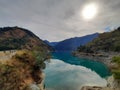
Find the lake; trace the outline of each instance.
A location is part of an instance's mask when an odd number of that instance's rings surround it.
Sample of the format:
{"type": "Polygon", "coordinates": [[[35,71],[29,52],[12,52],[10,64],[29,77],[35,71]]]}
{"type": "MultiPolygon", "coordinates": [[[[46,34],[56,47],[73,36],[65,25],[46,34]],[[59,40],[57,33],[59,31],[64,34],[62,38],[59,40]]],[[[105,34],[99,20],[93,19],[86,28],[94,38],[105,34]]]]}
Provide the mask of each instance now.
{"type": "Polygon", "coordinates": [[[45,79],[45,85],[47,90],[80,90],[81,87],[85,85],[93,86],[106,86],[107,82],[107,81],[104,79],[110,75],[110,73],[107,67],[103,64],[102,63],[87,59],[74,57],[70,52],[56,52],[52,53],[52,57],[53,56],[50,63],[46,63],[46,69],[44,71],[46,76],[45,79]]]}

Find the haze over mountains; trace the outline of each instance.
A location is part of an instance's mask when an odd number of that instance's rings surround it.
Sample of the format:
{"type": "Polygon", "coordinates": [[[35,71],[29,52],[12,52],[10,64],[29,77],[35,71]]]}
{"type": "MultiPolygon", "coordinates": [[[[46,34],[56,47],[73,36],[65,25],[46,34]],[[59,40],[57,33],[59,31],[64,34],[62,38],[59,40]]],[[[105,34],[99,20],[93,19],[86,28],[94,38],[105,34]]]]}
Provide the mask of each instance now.
{"type": "Polygon", "coordinates": [[[98,33],[94,33],[94,34],[87,35],[82,37],[77,37],[71,38],[58,42],[50,42],[45,40],[45,42],[51,46],[56,50],[54,51],[73,51],[77,49],[80,45],[84,45],[91,41],[97,37],[98,37],[99,34],[98,33]]]}

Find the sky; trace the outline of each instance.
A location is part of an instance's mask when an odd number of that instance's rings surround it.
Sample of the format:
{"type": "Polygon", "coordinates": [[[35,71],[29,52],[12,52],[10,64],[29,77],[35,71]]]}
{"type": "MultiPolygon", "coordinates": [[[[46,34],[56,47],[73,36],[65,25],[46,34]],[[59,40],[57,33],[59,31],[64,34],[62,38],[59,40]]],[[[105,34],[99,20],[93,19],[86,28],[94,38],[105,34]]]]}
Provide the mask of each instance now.
{"type": "Polygon", "coordinates": [[[85,35],[94,33],[98,32],[102,33],[103,32],[108,31],[117,27],[120,26],[120,0],[0,0],[0,27],[11,26],[18,26],[30,30],[42,39],[44,40],[55,41],[59,41],[63,40],[67,38],[84,36],[85,35]],[[82,12],[85,6],[90,4],[93,3],[96,5],[97,10],[97,14],[91,19],[90,20],[86,19],[82,16],[82,12]]]}

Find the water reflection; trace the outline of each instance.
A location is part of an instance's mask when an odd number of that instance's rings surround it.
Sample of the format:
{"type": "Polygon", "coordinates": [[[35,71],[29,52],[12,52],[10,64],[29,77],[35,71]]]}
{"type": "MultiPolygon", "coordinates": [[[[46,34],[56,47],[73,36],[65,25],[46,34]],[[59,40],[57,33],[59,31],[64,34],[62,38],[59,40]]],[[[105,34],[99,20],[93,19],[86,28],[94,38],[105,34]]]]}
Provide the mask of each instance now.
{"type": "Polygon", "coordinates": [[[72,56],[70,52],[54,52],[53,54],[52,52],[53,58],[54,59],[58,59],[63,61],[72,65],[76,65],[83,66],[90,69],[94,71],[102,77],[104,78],[110,75],[110,72],[108,68],[103,64],[102,63],[87,59],[81,58],[79,58],[72,56]]]}
{"type": "Polygon", "coordinates": [[[69,64],[57,59],[53,59],[50,61],[52,62],[47,64],[47,68],[45,70],[46,77],[45,82],[47,90],[80,90],[81,86],[86,85],[90,85],[105,86],[106,84],[106,80],[102,78],[95,72],[90,69],[87,68],[82,66],[74,65],[69,64]]]}

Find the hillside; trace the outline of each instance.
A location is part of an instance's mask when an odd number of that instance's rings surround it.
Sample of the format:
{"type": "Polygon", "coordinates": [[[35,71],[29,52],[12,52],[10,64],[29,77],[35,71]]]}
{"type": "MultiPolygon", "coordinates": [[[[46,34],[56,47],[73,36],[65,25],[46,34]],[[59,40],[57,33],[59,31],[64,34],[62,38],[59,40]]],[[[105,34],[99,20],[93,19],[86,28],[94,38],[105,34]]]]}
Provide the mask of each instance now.
{"type": "Polygon", "coordinates": [[[43,47],[41,48],[47,51],[51,50],[51,47],[49,46],[40,39],[34,34],[30,31],[29,30],[18,27],[3,27],[5,28],[0,28],[0,43],[3,43],[1,44],[0,45],[0,50],[4,50],[19,49],[26,49],[30,50],[34,48],[41,47],[43,47]]]}
{"type": "Polygon", "coordinates": [[[81,37],[76,37],[64,40],[57,43],[58,44],[54,46],[55,50],[58,51],[73,51],[77,49],[77,47],[81,46],[79,45],[84,45],[91,41],[98,36],[98,33],[94,33],[96,34],[93,34],[81,37]]]}
{"type": "Polygon", "coordinates": [[[44,76],[42,70],[43,69],[45,69],[46,65],[44,61],[49,59],[50,58],[49,51],[53,50],[52,49],[50,46],[45,43],[34,34],[28,30],[18,27],[3,27],[5,28],[0,28],[0,51],[1,49],[0,58],[0,85],[1,89],[0,90],[44,90],[44,76]]]}
{"type": "Polygon", "coordinates": [[[106,32],[101,34],[100,33],[98,37],[86,45],[84,46],[80,46],[78,49],[79,52],[92,52],[105,51],[106,52],[111,51],[116,52],[120,52],[120,27],[115,30],[110,32],[106,32]]]}
{"type": "MultiPolygon", "coordinates": [[[[78,47],[78,48],[73,54],[78,57],[89,58],[89,59],[101,62],[108,66],[108,67],[110,70],[112,75],[109,77],[108,77],[107,81],[108,81],[107,83],[107,87],[100,87],[104,89],[101,90],[120,90],[120,27],[110,32],[104,32],[106,33],[99,34],[99,36],[92,41],[87,44],[83,46],[78,47]]],[[[80,90],[82,90],[86,88],[92,89],[96,86],[90,87],[84,86],[86,87],[82,87],[84,88],[80,90]]]]}

